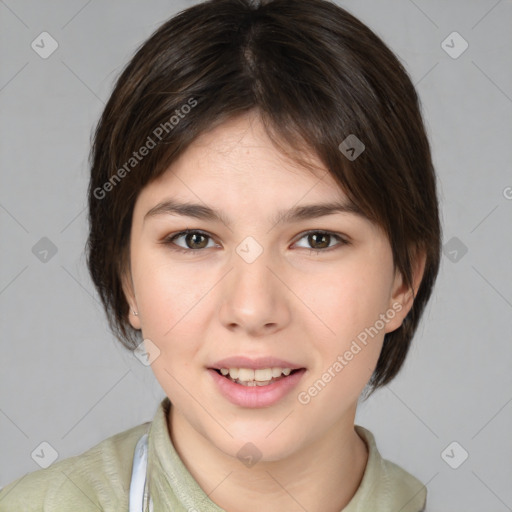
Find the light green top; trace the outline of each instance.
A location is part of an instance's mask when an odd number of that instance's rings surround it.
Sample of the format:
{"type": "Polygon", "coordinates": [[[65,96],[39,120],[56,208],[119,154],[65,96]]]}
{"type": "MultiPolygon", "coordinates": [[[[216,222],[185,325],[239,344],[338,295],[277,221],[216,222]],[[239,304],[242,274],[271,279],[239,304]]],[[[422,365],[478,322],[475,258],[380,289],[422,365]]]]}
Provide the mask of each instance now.
{"type": "MultiPolygon", "coordinates": [[[[152,422],[147,422],[106,439],[82,454],[55,462],[47,468],[29,473],[6,486],[0,492],[0,512],[68,512],[72,511],[83,512],[95,511],[114,512],[127,511],[134,449],[137,442],[144,433],[149,432],[148,449],[148,474],[150,494],[154,503],[154,512],[170,511],[175,512],[224,512],[204,492],[186,468],[175,450],[168,432],[167,420],[170,402],[167,396],[160,404],[152,422]]],[[[373,435],[366,429],[356,425],[356,431],[369,447],[369,457],[360,486],[350,502],[341,512],[419,512],[424,509],[426,498],[426,489],[420,481],[393,463],[382,458],[377,449],[373,435]]]]}

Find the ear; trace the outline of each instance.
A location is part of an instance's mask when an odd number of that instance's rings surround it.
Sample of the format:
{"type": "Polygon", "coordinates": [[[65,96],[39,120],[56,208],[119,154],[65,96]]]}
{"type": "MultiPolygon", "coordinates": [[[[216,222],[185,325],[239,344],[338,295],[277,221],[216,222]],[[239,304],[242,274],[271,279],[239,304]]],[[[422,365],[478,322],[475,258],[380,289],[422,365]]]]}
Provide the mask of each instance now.
{"type": "Polygon", "coordinates": [[[391,332],[397,329],[401,326],[404,319],[412,308],[414,301],[414,297],[417,293],[423,277],[426,261],[426,253],[418,250],[412,262],[412,288],[407,286],[401,273],[398,269],[396,270],[389,305],[390,310],[396,312],[395,316],[386,324],[385,332],[391,332]]]}
{"type": "Polygon", "coordinates": [[[138,313],[138,307],[136,302],[135,297],[133,282],[130,271],[126,269],[121,275],[122,288],[127,302],[129,306],[128,316],[128,320],[130,324],[134,329],[139,330],[141,329],[141,324],[140,319],[138,315],[134,315],[134,311],[138,313]]]}

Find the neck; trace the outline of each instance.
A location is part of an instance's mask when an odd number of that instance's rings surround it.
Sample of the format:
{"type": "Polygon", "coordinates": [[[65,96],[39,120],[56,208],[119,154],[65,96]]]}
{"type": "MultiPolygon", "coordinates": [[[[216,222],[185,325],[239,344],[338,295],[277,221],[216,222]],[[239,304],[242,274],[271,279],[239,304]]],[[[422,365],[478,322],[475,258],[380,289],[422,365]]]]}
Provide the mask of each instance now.
{"type": "Polygon", "coordinates": [[[252,467],[244,467],[238,459],[227,455],[189,425],[175,408],[171,407],[168,420],[170,435],[175,448],[186,467],[211,500],[228,512],[263,509],[269,512],[276,512],[284,510],[307,510],[311,512],[339,512],[347,505],[359,487],[366,466],[368,455],[366,444],[355,431],[353,414],[342,425],[338,424],[319,439],[284,459],[273,461],[260,461],[252,467]]]}

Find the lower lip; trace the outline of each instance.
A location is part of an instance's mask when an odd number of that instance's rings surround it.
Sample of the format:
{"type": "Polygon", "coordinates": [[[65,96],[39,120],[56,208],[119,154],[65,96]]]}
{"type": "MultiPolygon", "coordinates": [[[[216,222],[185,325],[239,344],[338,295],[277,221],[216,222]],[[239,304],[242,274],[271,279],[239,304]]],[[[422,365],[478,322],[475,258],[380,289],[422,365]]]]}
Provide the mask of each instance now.
{"type": "Polygon", "coordinates": [[[208,369],[222,395],[233,404],[243,407],[254,408],[268,407],[276,403],[289,393],[299,382],[306,370],[301,369],[266,386],[245,386],[238,384],[223,376],[213,369],[208,369]]]}

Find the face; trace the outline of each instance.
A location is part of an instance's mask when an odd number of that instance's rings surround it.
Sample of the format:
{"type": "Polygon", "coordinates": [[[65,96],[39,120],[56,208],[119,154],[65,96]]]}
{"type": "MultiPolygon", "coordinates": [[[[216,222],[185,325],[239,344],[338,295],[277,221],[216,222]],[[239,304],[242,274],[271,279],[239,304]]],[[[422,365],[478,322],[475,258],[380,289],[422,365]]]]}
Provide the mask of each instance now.
{"type": "Polygon", "coordinates": [[[343,208],[336,210],[302,208],[314,205],[348,204],[346,196],[320,162],[310,157],[320,169],[314,173],[287,160],[272,144],[255,114],[246,114],[202,135],[161,177],[141,190],[135,205],[131,233],[131,276],[125,285],[126,297],[138,316],[129,315],[133,328],[140,329],[151,357],[157,356],[150,367],[173,405],[174,420],[182,431],[196,432],[223,453],[234,456],[246,441],[255,444],[266,460],[279,460],[332,433],[352,428],[357,400],[376,366],[385,333],[398,328],[410,307],[400,274],[395,273],[390,245],[382,230],[362,216],[343,208]],[[301,216],[285,215],[302,207],[301,216]]]}

